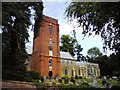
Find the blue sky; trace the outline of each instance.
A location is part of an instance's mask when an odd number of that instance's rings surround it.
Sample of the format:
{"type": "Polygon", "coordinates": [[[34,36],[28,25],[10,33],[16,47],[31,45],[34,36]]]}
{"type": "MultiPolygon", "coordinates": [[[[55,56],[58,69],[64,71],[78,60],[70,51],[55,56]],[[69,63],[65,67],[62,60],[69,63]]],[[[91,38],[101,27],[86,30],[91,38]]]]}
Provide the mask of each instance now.
{"type": "MultiPolygon", "coordinates": [[[[66,35],[71,33],[70,32],[74,29],[76,30],[76,36],[79,44],[82,46],[83,50],[81,53],[84,55],[88,54],[87,53],[87,50],[93,47],[97,47],[99,48],[101,52],[103,52],[102,45],[103,47],[103,42],[101,38],[98,36],[94,36],[88,37],[86,36],[83,40],[82,29],[83,28],[79,28],[75,27],[75,28],[72,27],[77,25],[76,21],[72,22],[73,23],[67,22],[67,18],[65,18],[64,14],[65,10],[69,3],[68,1],[68,3],[64,2],[45,2],[43,1],[44,8],[43,13],[45,15],[52,17],[59,20],[58,21],[58,22],[60,26],[59,29],[60,27],[60,36],[64,34],[66,35]]],[[[28,52],[32,52],[32,48],[30,47],[32,47],[33,39],[33,32],[29,31],[30,36],[29,40],[30,38],[31,43],[28,43],[26,44],[28,52]]],[[[108,53],[107,55],[109,55],[109,50],[108,53]]]]}

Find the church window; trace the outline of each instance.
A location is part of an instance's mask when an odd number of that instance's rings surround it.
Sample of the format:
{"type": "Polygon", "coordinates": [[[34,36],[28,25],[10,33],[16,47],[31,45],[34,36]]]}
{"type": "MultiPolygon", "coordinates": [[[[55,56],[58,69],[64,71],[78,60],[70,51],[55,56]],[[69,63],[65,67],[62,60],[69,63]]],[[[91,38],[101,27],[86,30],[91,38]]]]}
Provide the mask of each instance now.
{"type": "Polygon", "coordinates": [[[51,50],[49,50],[49,56],[52,56],[53,54],[51,50]]]}
{"type": "Polygon", "coordinates": [[[52,34],[52,25],[50,25],[49,28],[49,34],[52,34]]]}
{"type": "Polygon", "coordinates": [[[91,72],[89,67],[88,70],[88,75],[91,75],[91,72]]]}
{"type": "Polygon", "coordinates": [[[74,76],[74,70],[72,68],[72,76],[74,76]]]}
{"type": "Polygon", "coordinates": [[[67,61],[67,64],[69,64],[69,61],[67,61]]]}
{"type": "Polygon", "coordinates": [[[68,75],[68,68],[66,66],[65,71],[65,75],[68,75]]]}
{"type": "Polygon", "coordinates": [[[52,51],[52,46],[49,46],[49,50],[52,51]]]}
{"type": "Polygon", "coordinates": [[[49,61],[49,65],[51,68],[52,64],[52,59],[50,59],[49,61]]]}
{"type": "Polygon", "coordinates": [[[50,37],[49,44],[52,44],[52,39],[50,37]]]}
{"type": "Polygon", "coordinates": [[[78,74],[80,75],[80,67],[78,70],[78,74]]]}

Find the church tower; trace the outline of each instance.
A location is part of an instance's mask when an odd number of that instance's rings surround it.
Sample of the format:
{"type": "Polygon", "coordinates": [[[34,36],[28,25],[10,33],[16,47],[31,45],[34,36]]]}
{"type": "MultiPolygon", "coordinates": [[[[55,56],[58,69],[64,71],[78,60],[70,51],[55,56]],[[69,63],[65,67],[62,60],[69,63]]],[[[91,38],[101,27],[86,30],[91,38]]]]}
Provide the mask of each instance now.
{"type": "Polygon", "coordinates": [[[40,23],[40,27],[39,31],[38,36],[33,39],[33,45],[32,62],[32,71],[38,72],[39,74],[39,76],[49,76],[50,73],[52,73],[52,77],[56,77],[56,76],[60,77],[60,55],[59,38],[59,27],[58,20],[47,16],[43,16],[42,22],[40,23]]]}

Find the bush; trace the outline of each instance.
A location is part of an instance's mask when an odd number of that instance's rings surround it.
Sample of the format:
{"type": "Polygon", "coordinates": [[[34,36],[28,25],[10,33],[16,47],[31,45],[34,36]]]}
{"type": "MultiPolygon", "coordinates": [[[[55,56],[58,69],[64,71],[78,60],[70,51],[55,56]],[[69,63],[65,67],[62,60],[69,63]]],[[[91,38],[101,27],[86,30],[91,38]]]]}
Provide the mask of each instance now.
{"type": "Polygon", "coordinates": [[[104,78],[102,77],[104,76],[100,76],[96,78],[101,79],[104,78]]]}
{"type": "Polygon", "coordinates": [[[81,85],[89,86],[90,85],[86,82],[83,82],[81,85]]]}
{"type": "Polygon", "coordinates": [[[67,76],[63,76],[62,79],[69,79],[69,77],[67,76]]]}
{"type": "Polygon", "coordinates": [[[78,75],[75,75],[75,79],[78,79],[78,75]]]}
{"type": "Polygon", "coordinates": [[[69,77],[67,76],[63,76],[62,79],[64,79],[64,83],[67,84],[69,83],[69,77]]]}
{"type": "Polygon", "coordinates": [[[59,83],[62,83],[62,79],[59,79],[59,83]]]}
{"type": "Polygon", "coordinates": [[[74,83],[75,85],[75,81],[74,76],[73,78],[72,76],[70,81],[74,83]]]}
{"type": "Polygon", "coordinates": [[[68,84],[69,83],[69,79],[64,79],[64,84],[68,84]]]}
{"type": "Polygon", "coordinates": [[[37,72],[29,71],[28,70],[27,75],[26,77],[31,80],[34,79],[34,80],[38,80],[39,78],[39,73],[37,72]]]}
{"type": "Polygon", "coordinates": [[[109,79],[110,79],[110,75],[106,75],[106,78],[109,79]]]}
{"type": "Polygon", "coordinates": [[[34,85],[38,88],[47,88],[48,86],[48,84],[47,83],[39,82],[34,81],[34,85]]]}
{"type": "Polygon", "coordinates": [[[82,79],[82,76],[79,76],[79,79],[82,79]]]}
{"type": "Polygon", "coordinates": [[[44,82],[44,78],[41,76],[40,78],[41,82],[44,82]]]}

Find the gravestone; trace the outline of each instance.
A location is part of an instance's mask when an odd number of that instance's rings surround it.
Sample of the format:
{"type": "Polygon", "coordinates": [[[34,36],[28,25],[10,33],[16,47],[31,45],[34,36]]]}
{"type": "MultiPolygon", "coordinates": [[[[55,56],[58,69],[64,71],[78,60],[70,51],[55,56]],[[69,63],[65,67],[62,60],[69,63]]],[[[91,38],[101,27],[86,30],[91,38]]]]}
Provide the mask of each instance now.
{"type": "Polygon", "coordinates": [[[94,87],[98,87],[98,85],[97,81],[96,76],[94,76],[93,81],[93,85],[94,87]]]}

